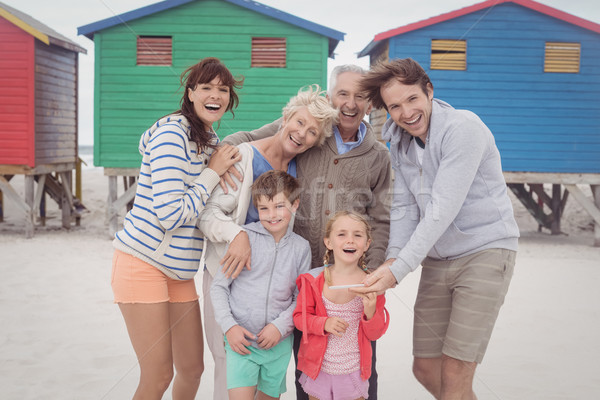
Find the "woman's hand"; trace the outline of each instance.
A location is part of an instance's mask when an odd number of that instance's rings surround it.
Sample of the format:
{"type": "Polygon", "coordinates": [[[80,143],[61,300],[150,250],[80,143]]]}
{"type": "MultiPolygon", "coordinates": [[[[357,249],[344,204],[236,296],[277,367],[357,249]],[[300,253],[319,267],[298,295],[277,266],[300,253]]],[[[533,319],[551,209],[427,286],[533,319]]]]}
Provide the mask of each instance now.
{"type": "Polygon", "coordinates": [[[336,317],[329,317],[326,321],[324,326],[324,330],[329,333],[333,334],[340,337],[344,334],[349,324],[344,320],[340,318],[336,317]]]}
{"type": "Polygon", "coordinates": [[[226,253],[220,261],[222,266],[222,271],[227,278],[235,279],[241,272],[245,266],[250,271],[251,261],[251,250],[248,235],[245,231],[240,231],[230,244],[226,253]]]}
{"type": "Polygon", "coordinates": [[[235,177],[241,183],[243,179],[243,176],[239,170],[233,165],[222,175],[219,183],[223,191],[223,193],[228,194],[228,184],[233,190],[237,190],[237,186],[232,178],[235,177]]]}
{"type": "Polygon", "coordinates": [[[208,167],[215,171],[221,177],[228,169],[241,160],[241,155],[238,148],[227,144],[223,144],[216,149],[212,154],[209,160],[208,167]]]}

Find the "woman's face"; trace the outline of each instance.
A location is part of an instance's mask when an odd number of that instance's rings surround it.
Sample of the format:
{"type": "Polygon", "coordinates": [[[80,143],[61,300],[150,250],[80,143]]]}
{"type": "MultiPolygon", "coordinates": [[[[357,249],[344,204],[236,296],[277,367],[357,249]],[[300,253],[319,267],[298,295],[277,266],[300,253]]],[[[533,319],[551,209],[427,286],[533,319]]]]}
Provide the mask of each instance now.
{"type": "Polygon", "coordinates": [[[279,134],[283,142],[283,147],[291,153],[296,154],[302,153],[315,145],[322,134],[320,127],[316,119],[310,113],[306,107],[301,107],[292,115],[288,119],[284,119],[283,123],[280,129],[279,134]]]}
{"type": "Polygon", "coordinates": [[[188,98],[193,104],[196,115],[202,120],[207,127],[212,127],[213,123],[221,119],[225,112],[230,100],[230,90],[228,86],[223,85],[219,77],[215,77],[210,83],[198,83],[194,89],[188,89],[188,98]]]}

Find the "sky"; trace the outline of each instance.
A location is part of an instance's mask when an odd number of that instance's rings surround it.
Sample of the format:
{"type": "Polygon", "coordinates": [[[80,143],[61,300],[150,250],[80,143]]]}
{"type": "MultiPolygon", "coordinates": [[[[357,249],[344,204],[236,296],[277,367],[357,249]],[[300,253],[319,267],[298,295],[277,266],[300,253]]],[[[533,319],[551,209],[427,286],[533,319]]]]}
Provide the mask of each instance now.
{"type": "MultiPolygon", "coordinates": [[[[346,34],[344,40],[339,43],[335,51],[335,59],[329,59],[328,66],[329,70],[339,64],[352,63],[368,68],[368,57],[357,58],[356,54],[366,47],[376,34],[481,2],[482,0],[368,0],[363,2],[355,0],[260,0],[258,2],[346,34]],[[368,9],[360,4],[368,5],[368,9]]],[[[159,2],[159,0],[0,0],[4,3],[29,15],[79,44],[87,50],[87,55],[81,54],[79,60],[79,145],[93,145],[93,81],[94,47],[93,42],[86,37],[77,35],[77,27],[88,24],[159,2]]],[[[600,2],[592,0],[539,0],[539,2],[596,23],[600,23],[600,2]]]]}

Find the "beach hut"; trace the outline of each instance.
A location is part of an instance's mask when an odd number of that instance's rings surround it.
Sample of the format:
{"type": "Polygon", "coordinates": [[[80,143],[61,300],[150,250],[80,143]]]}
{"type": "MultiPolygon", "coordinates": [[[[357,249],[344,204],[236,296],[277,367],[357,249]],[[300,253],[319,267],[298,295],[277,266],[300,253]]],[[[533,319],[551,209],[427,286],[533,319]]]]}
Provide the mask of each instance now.
{"type": "Polygon", "coordinates": [[[73,192],[73,172],[78,165],[77,110],[78,53],[86,53],[85,49],[37,20],[0,2],[0,221],[2,217],[2,198],[8,198],[16,202],[26,215],[26,233],[29,238],[33,235],[35,212],[40,207],[40,215],[44,223],[46,193],[58,203],[62,211],[62,223],[64,227],[70,227],[73,217],[78,221],[78,201],[73,192]],[[25,175],[25,194],[23,200],[9,181],[16,175],[25,175]]]}
{"type": "MultiPolygon", "coordinates": [[[[490,0],[377,34],[358,56],[369,56],[371,66],[382,60],[410,57],[419,62],[427,71],[433,82],[435,96],[459,108],[473,110],[490,127],[500,150],[507,183],[536,219],[541,227],[549,228],[552,233],[560,233],[560,217],[569,193],[589,212],[596,224],[596,245],[600,245],[600,55],[600,25],[531,0],[490,0]],[[596,203],[584,194],[577,184],[590,184],[596,203]]],[[[387,116],[384,110],[378,110],[372,118],[372,123],[381,127],[387,116]]]]}
{"type": "Polygon", "coordinates": [[[167,0],[103,20],[79,27],[78,33],[92,39],[95,47],[94,126],[94,165],[103,167],[109,178],[109,216],[112,234],[116,228],[117,213],[133,199],[140,158],[137,148],[141,133],[160,117],[179,108],[180,97],[179,76],[189,66],[208,56],[220,58],[235,75],[245,77],[244,87],[240,92],[240,105],[233,120],[228,112],[216,132],[222,137],[239,130],[252,130],[279,117],[283,106],[302,86],[314,83],[326,86],[328,57],[332,57],[337,44],[345,36],[341,32],[322,26],[250,0],[167,0]],[[124,195],[117,194],[117,177],[123,177],[124,195]]]}

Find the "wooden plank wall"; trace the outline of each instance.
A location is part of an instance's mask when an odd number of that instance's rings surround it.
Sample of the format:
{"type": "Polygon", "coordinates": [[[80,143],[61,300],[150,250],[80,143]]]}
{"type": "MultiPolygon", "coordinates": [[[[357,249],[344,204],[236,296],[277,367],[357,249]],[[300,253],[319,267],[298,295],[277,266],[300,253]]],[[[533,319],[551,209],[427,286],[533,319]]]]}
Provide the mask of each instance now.
{"type": "Polygon", "coordinates": [[[469,109],[477,113],[493,132],[500,150],[505,171],[600,173],[600,35],[593,32],[515,4],[506,3],[405,34],[390,39],[390,58],[410,57],[421,63],[428,72],[434,85],[434,95],[457,108],[469,109]],[[467,71],[430,70],[431,39],[463,39],[467,41],[467,71]],[[546,41],[551,42],[581,42],[581,67],[579,73],[543,73],[546,41]]]}
{"type": "Polygon", "coordinates": [[[33,106],[34,84],[34,37],[25,32],[0,16],[0,165],[21,165],[34,166],[34,123],[33,106]]]}
{"type": "Polygon", "coordinates": [[[239,91],[240,103],[233,120],[229,112],[225,115],[217,131],[221,137],[239,130],[252,130],[279,117],[284,104],[304,85],[318,83],[325,89],[327,76],[328,38],[226,2],[207,0],[187,4],[130,22],[125,26],[116,26],[95,34],[96,78],[95,107],[95,166],[120,168],[138,168],[140,160],[138,146],[140,135],[160,117],[179,108],[180,97],[179,78],[184,69],[208,56],[219,57],[236,76],[244,75],[245,79],[243,89],[239,91]],[[173,36],[173,66],[136,66],[136,35],[173,36]],[[285,37],[287,46],[286,68],[251,68],[251,40],[253,36],[268,37],[285,37]]]}
{"type": "Polygon", "coordinates": [[[35,144],[36,164],[47,164],[76,162],[77,158],[77,60],[78,54],[60,47],[46,44],[36,41],[35,110],[35,123],[36,137],[35,144]]]}

